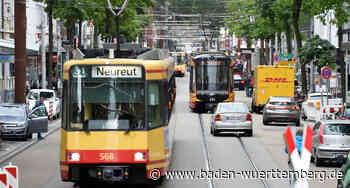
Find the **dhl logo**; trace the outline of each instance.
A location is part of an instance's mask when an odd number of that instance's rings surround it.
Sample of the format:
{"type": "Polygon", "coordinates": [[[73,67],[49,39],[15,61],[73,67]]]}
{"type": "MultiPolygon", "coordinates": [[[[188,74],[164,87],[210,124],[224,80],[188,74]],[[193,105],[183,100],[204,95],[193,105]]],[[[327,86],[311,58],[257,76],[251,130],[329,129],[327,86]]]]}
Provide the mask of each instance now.
{"type": "Polygon", "coordinates": [[[286,83],[291,82],[286,79],[288,78],[272,78],[268,77],[264,79],[264,82],[281,83],[286,83]]]}

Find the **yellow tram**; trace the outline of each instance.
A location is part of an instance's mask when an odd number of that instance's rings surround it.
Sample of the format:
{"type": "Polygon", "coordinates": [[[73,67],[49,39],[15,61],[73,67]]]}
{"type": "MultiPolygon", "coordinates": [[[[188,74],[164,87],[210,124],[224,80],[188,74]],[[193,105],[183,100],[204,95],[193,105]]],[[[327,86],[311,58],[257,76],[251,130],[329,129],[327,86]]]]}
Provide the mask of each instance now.
{"type": "Polygon", "coordinates": [[[112,59],[95,59],[75,60],[65,63],[63,77],[64,81],[63,98],[62,104],[63,108],[62,119],[60,153],[60,168],[62,181],[67,181],[79,183],[114,182],[137,183],[147,183],[152,179],[150,172],[158,172],[161,178],[169,167],[173,140],[173,136],[175,124],[170,116],[174,112],[173,105],[175,100],[176,88],[174,72],[174,61],[170,58],[165,60],[112,59]]]}
{"type": "Polygon", "coordinates": [[[234,64],[230,57],[222,53],[216,52],[201,52],[191,57],[190,77],[189,86],[190,91],[189,102],[189,106],[192,111],[196,111],[201,112],[209,110],[213,110],[217,103],[224,102],[234,102],[235,96],[233,90],[232,71],[234,64]]]}

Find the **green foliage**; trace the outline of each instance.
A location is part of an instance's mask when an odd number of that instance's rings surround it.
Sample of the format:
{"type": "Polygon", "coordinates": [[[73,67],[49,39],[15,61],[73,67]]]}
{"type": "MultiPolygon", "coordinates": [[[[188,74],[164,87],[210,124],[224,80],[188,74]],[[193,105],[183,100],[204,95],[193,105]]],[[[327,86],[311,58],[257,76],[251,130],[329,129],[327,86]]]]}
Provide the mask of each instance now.
{"type": "Polygon", "coordinates": [[[321,67],[328,66],[332,68],[335,68],[335,62],[332,53],[335,49],[335,48],[329,41],[321,39],[318,35],[317,35],[308,39],[304,45],[300,50],[300,57],[301,63],[305,64],[309,64],[313,61],[319,68],[321,67]]]}
{"type": "Polygon", "coordinates": [[[225,26],[229,31],[237,36],[241,36],[246,39],[261,39],[272,38],[275,32],[281,32],[282,28],[281,16],[282,8],[277,7],[276,0],[244,0],[246,1],[238,0],[232,0],[227,2],[228,12],[232,14],[232,18],[226,18],[225,21],[226,22],[225,26]],[[250,22],[252,17],[254,18],[254,22],[250,22]]]}
{"type": "Polygon", "coordinates": [[[331,21],[331,23],[335,24],[338,26],[340,26],[344,24],[348,21],[349,13],[349,8],[350,0],[324,0],[320,1],[316,0],[312,0],[312,6],[309,7],[312,11],[313,15],[319,16],[317,17],[324,23],[325,23],[327,18],[328,13],[332,12],[334,13],[334,17],[331,21]]]}
{"type": "MultiPolygon", "coordinates": [[[[85,21],[92,20],[99,33],[104,37],[116,37],[115,24],[115,19],[113,15],[108,13],[107,4],[106,0],[53,0],[54,4],[53,9],[53,14],[54,18],[63,20],[65,27],[70,28],[72,27],[72,25],[80,21],[85,21]]],[[[147,17],[141,17],[137,14],[144,14],[145,8],[152,5],[151,0],[130,0],[127,7],[122,14],[120,18],[120,28],[121,34],[125,35],[129,41],[135,40],[143,25],[147,24],[147,17]]],[[[118,6],[119,8],[123,4],[124,0],[111,0],[113,7],[118,6]]],[[[39,2],[43,2],[47,4],[49,0],[35,0],[39,2]]]]}

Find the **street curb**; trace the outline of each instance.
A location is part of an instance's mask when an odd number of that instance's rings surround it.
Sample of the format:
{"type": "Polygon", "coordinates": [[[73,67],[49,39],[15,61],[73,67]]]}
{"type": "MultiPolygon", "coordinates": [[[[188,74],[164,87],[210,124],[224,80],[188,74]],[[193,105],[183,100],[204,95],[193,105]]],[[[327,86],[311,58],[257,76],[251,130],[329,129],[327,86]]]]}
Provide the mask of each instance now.
{"type": "MultiPolygon", "coordinates": [[[[43,140],[41,140],[36,139],[32,141],[19,148],[12,151],[10,151],[6,153],[1,156],[0,157],[0,164],[4,163],[17,155],[21,153],[32,146],[41,141],[43,140]]],[[[43,138],[45,138],[52,134],[60,129],[61,126],[60,125],[56,127],[48,131],[49,132],[45,135],[43,135],[43,138]]]]}

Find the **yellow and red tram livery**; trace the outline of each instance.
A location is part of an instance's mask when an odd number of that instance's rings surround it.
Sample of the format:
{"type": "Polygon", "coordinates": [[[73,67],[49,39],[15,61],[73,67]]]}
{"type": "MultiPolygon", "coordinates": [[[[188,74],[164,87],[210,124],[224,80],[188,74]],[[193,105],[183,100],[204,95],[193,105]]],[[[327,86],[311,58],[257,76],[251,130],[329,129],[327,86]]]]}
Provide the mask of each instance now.
{"type": "Polygon", "coordinates": [[[189,107],[194,111],[200,111],[213,110],[217,103],[224,102],[234,102],[234,97],[232,77],[232,71],[234,64],[232,60],[226,55],[222,53],[214,52],[203,52],[198,54],[197,54],[191,58],[190,77],[189,85],[190,91],[189,107]]]}
{"type": "Polygon", "coordinates": [[[164,61],[156,60],[112,59],[87,59],[70,61],[64,64],[64,86],[62,106],[63,106],[60,153],[60,160],[61,180],[80,183],[95,182],[111,182],[144,183],[151,179],[150,173],[154,168],[163,176],[169,166],[171,153],[173,129],[174,126],[170,117],[173,110],[173,105],[175,98],[174,62],[169,59],[164,61]]]}

